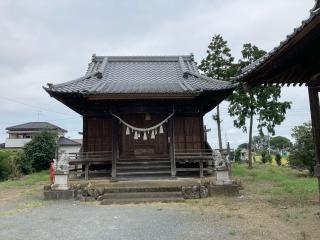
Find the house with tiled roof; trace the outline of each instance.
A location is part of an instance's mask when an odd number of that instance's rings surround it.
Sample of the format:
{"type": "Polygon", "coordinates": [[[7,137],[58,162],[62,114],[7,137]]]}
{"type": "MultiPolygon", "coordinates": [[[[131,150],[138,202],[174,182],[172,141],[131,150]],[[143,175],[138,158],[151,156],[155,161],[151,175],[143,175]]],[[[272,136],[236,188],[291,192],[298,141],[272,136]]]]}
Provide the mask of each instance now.
{"type": "Polygon", "coordinates": [[[212,159],[212,150],[206,142],[203,121],[203,116],[210,111],[234,91],[235,85],[230,82],[214,79],[201,75],[192,54],[175,56],[98,56],[94,54],[83,77],[66,82],[57,84],[50,83],[44,89],[48,94],[83,116],[83,153],[75,162],[85,165],[85,175],[87,179],[91,170],[95,171],[99,166],[108,171],[107,175],[117,179],[135,177],[172,177],[187,172],[197,172],[202,176],[207,173],[212,159]]]}
{"type": "Polygon", "coordinates": [[[45,130],[53,132],[57,132],[58,136],[62,136],[67,132],[66,130],[48,122],[28,122],[22,124],[11,126],[6,128],[8,135],[8,137],[5,142],[5,148],[23,148],[25,144],[31,141],[33,135],[42,131],[43,130],[45,130]]]}
{"type": "Polygon", "coordinates": [[[60,154],[64,153],[68,154],[73,153],[71,154],[79,153],[81,149],[82,143],[82,141],[80,141],[77,139],[73,139],[67,138],[63,136],[60,136],[58,140],[58,153],[60,154]]]}

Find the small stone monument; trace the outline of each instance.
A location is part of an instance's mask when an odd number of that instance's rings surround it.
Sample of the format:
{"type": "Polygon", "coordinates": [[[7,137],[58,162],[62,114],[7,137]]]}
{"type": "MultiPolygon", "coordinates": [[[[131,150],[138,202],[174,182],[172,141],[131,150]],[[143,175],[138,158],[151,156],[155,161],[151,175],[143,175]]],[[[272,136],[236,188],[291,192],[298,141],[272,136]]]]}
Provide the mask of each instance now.
{"type": "Polygon", "coordinates": [[[229,167],[228,160],[225,159],[224,160],[219,151],[214,151],[214,155],[213,156],[215,163],[215,171],[216,181],[216,185],[230,185],[232,184],[232,180],[230,178],[229,171],[229,167]]]}
{"type": "Polygon", "coordinates": [[[51,189],[54,190],[68,190],[69,188],[68,184],[69,168],[69,159],[67,154],[63,153],[62,153],[58,159],[58,161],[57,162],[54,158],[54,173],[55,177],[54,180],[54,184],[51,185],[51,189]]]}
{"type": "Polygon", "coordinates": [[[55,175],[53,184],[46,186],[44,186],[44,199],[47,200],[61,200],[74,199],[75,195],[74,190],[69,188],[68,182],[69,170],[69,163],[68,165],[69,160],[68,155],[64,153],[59,157],[58,161],[54,159],[54,175],[55,175]]]}

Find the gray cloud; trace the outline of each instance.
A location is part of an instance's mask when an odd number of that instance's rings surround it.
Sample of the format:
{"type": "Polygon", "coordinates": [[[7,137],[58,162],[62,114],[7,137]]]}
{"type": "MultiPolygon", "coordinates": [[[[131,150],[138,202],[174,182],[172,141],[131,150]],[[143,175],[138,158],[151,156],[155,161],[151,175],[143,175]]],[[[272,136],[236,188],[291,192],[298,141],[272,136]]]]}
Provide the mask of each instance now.
{"type": "MultiPolygon", "coordinates": [[[[53,122],[68,130],[70,136],[77,136],[77,132],[82,129],[81,117],[47,95],[41,87],[48,82],[58,83],[82,76],[92,53],[103,55],[145,55],[188,54],[193,51],[198,62],[205,56],[206,48],[213,34],[220,33],[228,42],[234,56],[238,59],[243,43],[251,42],[266,50],[271,50],[304,19],[308,17],[309,11],[313,4],[313,0],[265,0],[261,1],[245,0],[182,0],[172,1],[166,0],[144,1],[140,0],[130,1],[83,1],[59,0],[55,1],[4,0],[0,1],[0,72],[1,76],[0,85],[0,143],[6,138],[4,127],[28,121],[43,120],[53,122]]],[[[298,88],[284,88],[283,98],[294,103],[283,126],[276,128],[279,134],[289,136],[293,126],[309,119],[309,111],[306,92],[298,88]]],[[[232,122],[226,111],[227,104],[222,104],[224,136],[235,145],[245,141],[247,136],[237,129],[233,129],[232,122]]],[[[209,134],[210,142],[216,146],[216,127],[209,114],[205,119],[205,123],[213,130],[209,134]]]]}

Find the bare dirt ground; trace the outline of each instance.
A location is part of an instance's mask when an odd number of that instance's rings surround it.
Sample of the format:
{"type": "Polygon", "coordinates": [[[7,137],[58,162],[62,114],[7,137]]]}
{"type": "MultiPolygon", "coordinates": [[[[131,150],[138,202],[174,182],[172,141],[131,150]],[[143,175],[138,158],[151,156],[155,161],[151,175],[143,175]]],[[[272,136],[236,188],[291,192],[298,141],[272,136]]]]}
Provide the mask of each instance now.
{"type": "MultiPolygon", "coordinates": [[[[249,194],[244,191],[237,197],[218,197],[195,200],[189,200],[184,203],[176,203],[164,204],[160,203],[117,206],[101,206],[96,203],[57,202],[46,202],[42,200],[42,184],[22,187],[0,188],[0,239],[9,239],[10,234],[17,232],[16,239],[38,239],[33,235],[21,235],[20,231],[25,232],[24,221],[36,232],[46,228],[47,224],[41,225],[44,220],[50,222],[54,217],[56,226],[63,226],[63,222],[71,223],[78,220],[83,210],[84,217],[95,221],[109,223],[107,230],[111,225],[115,228],[106,239],[144,239],[166,239],[169,235],[175,239],[244,239],[249,240],[258,239],[265,240],[276,239],[287,240],[320,239],[320,206],[314,203],[298,204],[272,202],[258,196],[249,194]],[[113,225],[113,218],[118,216],[127,222],[126,229],[122,228],[123,224],[113,225]],[[138,223],[150,227],[141,231],[135,231],[138,223]],[[54,216],[56,212],[66,213],[66,218],[54,216]],[[119,231],[127,232],[119,235],[119,231]]],[[[53,237],[49,226],[48,235],[39,234],[40,239],[47,239],[46,235],[53,237]]],[[[85,239],[96,239],[99,235],[87,234],[85,239]]],[[[66,229],[65,234],[76,234],[70,229],[66,229]]],[[[88,220],[78,223],[85,228],[88,220]]],[[[101,226],[100,232],[107,226],[101,226]]],[[[83,239],[79,235],[77,239],[83,239]]]]}

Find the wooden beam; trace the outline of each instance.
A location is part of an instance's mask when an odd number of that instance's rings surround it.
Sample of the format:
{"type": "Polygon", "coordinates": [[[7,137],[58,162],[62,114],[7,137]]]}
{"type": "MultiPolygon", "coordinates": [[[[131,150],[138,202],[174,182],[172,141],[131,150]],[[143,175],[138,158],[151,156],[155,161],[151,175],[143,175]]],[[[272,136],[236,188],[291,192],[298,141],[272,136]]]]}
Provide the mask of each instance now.
{"type": "Polygon", "coordinates": [[[167,121],[169,121],[168,124],[169,124],[168,129],[169,135],[168,133],[170,144],[169,142],[170,153],[171,171],[171,177],[173,177],[173,179],[176,175],[176,168],[175,155],[174,138],[174,116],[167,121]]]}
{"type": "Polygon", "coordinates": [[[117,162],[119,154],[119,121],[115,118],[113,118],[112,123],[112,170],[111,175],[112,179],[116,179],[117,175],[117,162]]]}

